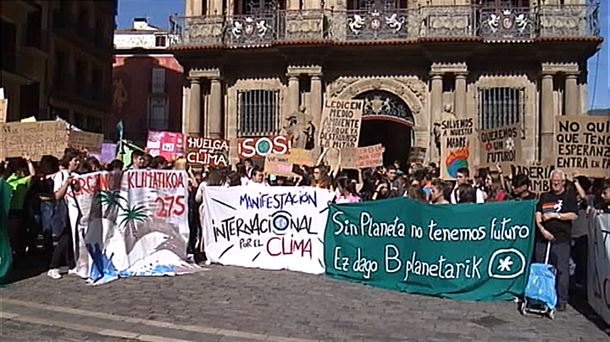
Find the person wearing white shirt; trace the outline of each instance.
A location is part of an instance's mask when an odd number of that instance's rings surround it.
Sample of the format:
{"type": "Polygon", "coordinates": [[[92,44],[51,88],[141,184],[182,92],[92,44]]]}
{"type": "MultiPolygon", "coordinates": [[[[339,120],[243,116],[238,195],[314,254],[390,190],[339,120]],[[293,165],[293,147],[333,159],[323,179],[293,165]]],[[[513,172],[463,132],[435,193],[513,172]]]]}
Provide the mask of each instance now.
{"type": "Polygon", "coordinates": [[[73,186],[73,177],[72,173],[78,168],[80,161],[80,157],[77,151],[71,150],[67,150],[60,162],[60,171],[55,174],[53,178],[54,186],[54,194],[55,200],[59,202],[56,206],[54,215],[61,215],[62,217],[54,217],[52,220],[54,225],[63,225],[63,227],[52,227],[54,234],[57,229],[56,239],[57,243],[53,250],[47,275],[53,279],[60,279],[61,277],[59,270],[63,263],[71,269],[75,266],[74,261],[72,242],[72,233],[68,209],[66,201],[66,196],[70,191],[74,191],[73,186]],[[58,205],[62,205],[62,210],[58,210],[58,205]]]}
{"type": "MultiPolygon", "coordinates": [[[[470,173],[468,168],[461,168],[457,170],[456,180],[456,184],[450,195],[450,201],[453,205],[459,203],[459,196],[458,187],[462,184],[468,183],[470,180],[470,173]]],[[[485,195],[480,188],[476,188],[476,203],[485,203],[485,195]]]]}

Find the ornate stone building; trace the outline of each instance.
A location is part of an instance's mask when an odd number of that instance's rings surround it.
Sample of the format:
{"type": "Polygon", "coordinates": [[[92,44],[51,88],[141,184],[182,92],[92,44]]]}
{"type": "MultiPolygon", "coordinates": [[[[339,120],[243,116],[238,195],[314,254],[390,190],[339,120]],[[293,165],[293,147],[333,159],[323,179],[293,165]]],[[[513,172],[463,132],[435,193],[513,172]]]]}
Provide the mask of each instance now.
{"type": "Polygon", "coordinates": [[[189,83],[184,89],[183,132],[228,138],[276,134],[287,126],[298,111],[318,129],[324,98],[364,99],[366,103],[361,134],[361,146],[381,142],[386,146],[386,162],[396,159],[406,160],[410,146],[428,147],[430,161],[438,158],[433,136],[434,124],[446,118],[473,118],[477,128],[490,128],[511,123],[520,124],[524,133],[523,147],[527,160],[539,160],[552,150],[554,116],[585,113],[587,60],[599,47],[598,3],[586,0],[284,0],[236,0],[214,1],[186,0],[185,16],[173,19],[171,24],[178,38],[171,43],[171,48],[187,74],[189,83]]]}
{"type": "Polygon", "coordinates": [[[5,88],[5,96],[9,99],[8,110],[8,121],[18,120],[25,117],[34,116],[41,120],[54,118],[59,116],[80,128],[95,132],[103,132],[103,120],[110,111],[111,99],[110,95],[112,56],[112,37],[117,0],[50,1],[16,0],[0,2],[0,26],[2,55],[0,86],[5,88]]]}

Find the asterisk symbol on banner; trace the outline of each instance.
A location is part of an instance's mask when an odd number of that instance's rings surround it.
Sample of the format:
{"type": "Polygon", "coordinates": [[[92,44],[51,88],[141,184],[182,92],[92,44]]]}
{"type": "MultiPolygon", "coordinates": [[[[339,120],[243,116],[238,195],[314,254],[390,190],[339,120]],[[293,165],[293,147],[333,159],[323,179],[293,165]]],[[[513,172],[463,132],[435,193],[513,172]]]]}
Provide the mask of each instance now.
{"type": "Polygon", "coordinates": [[[511,270],[511,266],[513,263],[510,256],[505,257],[507,258],[501,259],[500,259],[498,268],[499,270],[504,272],[509,271],[511,270]]]}
{"type": "Polygon", "coordinates": [[[512,151],[514,149],[515,145],[514,141],[510,136],[505,142],[505,148],[510,151],[512,151]]]}

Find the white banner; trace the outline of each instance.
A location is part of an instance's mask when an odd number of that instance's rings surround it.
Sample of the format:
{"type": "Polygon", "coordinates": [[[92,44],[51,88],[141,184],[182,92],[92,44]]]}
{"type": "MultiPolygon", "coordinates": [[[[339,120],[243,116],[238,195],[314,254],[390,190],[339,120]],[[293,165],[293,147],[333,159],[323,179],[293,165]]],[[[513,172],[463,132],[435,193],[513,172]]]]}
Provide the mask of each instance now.
{"type": "Polygon", "coordinates": [[[324,273],[324,232],[326,223],[328,204],[333,198],[334,194],[328,190],[304,187],[266,187],[253,185],[226,188],[222,187],[206,187],[201,220],[203,229],[206,256],[212,262],[223,264],[276,270],[286,269],[316,274],[324,273]]]}
{"type": "Polygon", "coordinates": [[[186,262],[186,249],[189,233],[188,223],[187,174],[183,171],[138,170],[121,173],[99,172],[78,176],[73,190],[68,192],[68,204],[72,226],[76,263],[76,272],[82,277],[95,284],[103,283],[120,277],[152,275],[172,275],[192,272],[199,268],[186,262]]]}
{"type": "Polygon", "coordinates": [[[591,306],[602,318],[608,324],[610,324],[610,214],[600,214],[592,218],[589,224],[588,247],[588,266],[587,273],[588,301],[591,306]]]}

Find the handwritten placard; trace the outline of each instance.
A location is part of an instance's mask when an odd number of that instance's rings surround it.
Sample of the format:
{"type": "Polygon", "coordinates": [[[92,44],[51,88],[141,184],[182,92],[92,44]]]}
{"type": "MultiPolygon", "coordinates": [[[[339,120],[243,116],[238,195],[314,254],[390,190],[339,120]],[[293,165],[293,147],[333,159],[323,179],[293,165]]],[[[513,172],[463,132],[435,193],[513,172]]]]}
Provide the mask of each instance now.
{"type": "Polygon", "coordinates": [[[326,148],[336,148],[340,149],[348,147],[358,147],[361,122],[364,105],[364,100],[350,100],[326,99],[324,103],[321,128],[319,138],[320,146],[326,148]]]}
{"type": "Polygon", "coordinates": [[[540,164],[538,165],[511,165],[511,173],[513,177],[519,174],[524,174],[528,176],[530,180],[530,190],[532,193],[539,194],[550,191],[550,180],[551,172],[556,168],[552,165],[546,164],[540,164]]]}
{"type": "Polygon", "coordinates": [[[68,145],[73,148],[80,150],[86,150],[90,152],[97,153],[101,153],[102,146],[103,140],[103,134],[81,131],[70,131],[68,145]]]}
{"type": "Polygon", "coordinates": [[[494,168],[499,164],[503,168],[510,167],[510,165],[519,164],[521,161],[521,129],[518,124],[479,131],[480,153],[480,166],[494,168]]]}
{"type": "Polygon", "coordinates": [[[293,164],[297,165],[314,166],[316,160],[315,160],[313,151],[297,148],[292,148],[288,155],[289,161],[293,164]]]}
{"type": "Polygon", "coordinates": [[[601,178],[610,176],[610,117],[576,116],[556,116],[554,165],[558,168],[570,173],[577,173],[592,177],[599,177],[601,178]]]}
{"type": "Polygon", "coordinates": [[[198,136],[188,135],[185,140],[186,159],[189,164],[199,167],[203,166],[220,167],[226,167],[228,163],[229,141],[221,139],[206,138],[198,136]]]}
{"type": "Polygon", "coordinates": [[[266,155],[265,160],[264,172],[267,174],[272,175],[289,177],[293,177],[298,176],[292,172],[292,168],[293,164],[290,160],[289,155],[275,154],[270,153],[266,155]]]}
{"type": "Polygon", "coordinates": [[[52,155],[58,157],[62,156],[66,147],[68,146],[69,135],[64,123],[60,121],[42,121],[38,122],[30,122],[24,123],[20,122],[0,123],[0,159],[15,157],[20,157],[27,154],[34,160],[38,160],[44,155],[52,155]]]}
{"type": "Polygon", "coordinates": [[[8,102],[8,99],[0,99],[0,123],[3,123],[7,121],[8,102]]]}
{"type": "Polygon", "coordinates": [[[385,148],[380,143],[375,145],[367,146],[358,148],[357,152],[358,158],[358,169],[369,168],[373,168],[379,166],[383,166],[383,155],[385,148]]]}
{"type": "Polygon", "coordinates": [[[441,178],[451,180],[456,178],[458,169],[463,168],[468,168],[472,174],[473,164],[473,153],[475,137],[474,126],[474,122],[472,118],[465,119],[445,120],[441,123],[442,134],[441,139],[441,178]]]}

